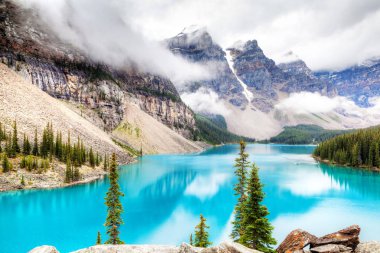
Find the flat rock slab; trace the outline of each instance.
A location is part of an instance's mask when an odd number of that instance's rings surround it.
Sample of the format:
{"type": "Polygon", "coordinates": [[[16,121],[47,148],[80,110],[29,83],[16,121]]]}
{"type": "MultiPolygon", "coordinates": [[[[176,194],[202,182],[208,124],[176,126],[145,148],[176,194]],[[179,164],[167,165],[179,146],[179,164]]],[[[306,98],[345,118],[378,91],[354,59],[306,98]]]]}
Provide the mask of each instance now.
{"type": "Polygon", "coordinates": [[[360,227],[357,225],[353,225],[351,226],[346,228],[338,231],[334,233],[329,234],[312,241],[310,245],[312,249],[313,248],[329,244],[337,244],[345,246],[351,248],[355,250],[360,241],[359,242],[360,227]]]}
{"type": "Polygon", "coordinates": [[[342,245],[332,244],[329,244],[325,245],[317,247],[311,249],[309,250],[313,253],[351,253],[353,252],[352,248],[347,247],[342,245]]]}
{"type": "Polygon", "coordinates": [[[276,251],[279,253],[290,253],[299,251],[302,252],[302,249],[313,241],[314,241],[318,238],[317,237],[311,234],[306,231],[300,229],[296,229],[291,232],[280,245],[277,249],[276,251]]]}

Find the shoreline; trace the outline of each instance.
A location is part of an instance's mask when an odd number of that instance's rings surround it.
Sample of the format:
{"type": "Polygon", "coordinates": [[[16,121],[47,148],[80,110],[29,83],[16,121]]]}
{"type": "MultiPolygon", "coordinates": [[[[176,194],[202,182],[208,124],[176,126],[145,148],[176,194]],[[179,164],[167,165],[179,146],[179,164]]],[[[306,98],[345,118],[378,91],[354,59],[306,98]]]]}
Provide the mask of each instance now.
{"type": "Polygon", "coordinates": [[[380,168],[376,167],[372,167],[362,166],[357,167],[353,166],[340,164],[332,162],[331,161],[326,159],[322,159],[319,157],[312,154],[311,156],[317,161],[323,164],[325,164],[333,166],[338,166],[347,168],[351,168],[359,170],[365,170],[369,171],[376,172],[380,173],[380,168]]]}

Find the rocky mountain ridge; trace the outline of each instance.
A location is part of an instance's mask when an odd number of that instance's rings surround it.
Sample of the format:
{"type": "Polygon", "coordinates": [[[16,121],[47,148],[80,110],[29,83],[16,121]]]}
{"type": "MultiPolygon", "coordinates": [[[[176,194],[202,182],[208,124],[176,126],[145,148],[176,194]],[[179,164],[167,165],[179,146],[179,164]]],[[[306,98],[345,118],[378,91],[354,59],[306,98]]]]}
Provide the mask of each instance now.
{"type": "Polygon", "coordinates": [[[168,48],[175,54],[198,63],[207,63],[209,67],[214,66],[215,76],[212,81],[207,80],[188,83],[184,89],[179,89],[179,94],[194,93],[202,93],[204,88],[214,91],[223,102],[226,109],[223,115],[226,119],[229,130],[237,134],[262,139],[273,136],[280,132],[282,127],[291,125],[304,124],[315,124],[328,129],[345,129],[366,127],[380,123],[379,115],[368,118],[367,113],[360,109],[363,103],[357,103],[355,110],[360,112],[352,113],[351,108],[346,108],[347,103],[341,104],[342,98],[332,100],[338,96],[359,102],[360,98],[370,102],[371,97],[377,96],[377,91],[372,92],[371,88],[376,90],[376,83],[380,82],[376,71],[368,70],[368,68],[377,68],[373,62],[371,66],[361,66],[367,69],[360,75],[360,70],[349,80],[342,78],[333,78],[319,73],[315,73],[300,59],[290,52],[287,56],[287,61],[279,64],[266,56],[256,40],[236,43],[225,50],[215,42],[205,28],[199,29],[185,29],[185,30],[176,36],[166,41],[168,48]],[[331,111],[305,110],[293,107],[298,103],[293,99],[287,101],[292,95],[304,93],[314,99],[321,97],[329,103],[335,104],[331,111]],[[356,98],[355,92],[365,96],[360,95],[356,98]],[[358,78],[363,83],[358,83],[358,78]],[[370,79],[366,83],[366,78],[370,79]]]}
{"type": "Polygon", "coordinates": [[[86,114],[91,121],[101,128],[109,132],[115,129],[122,121],[124,117],[124,102],[134,102],[144,111],[173,130],[190,139],[192,138],[195,127],[194,114],[182,101],[177,91],[169,79],[147,73],[142,73],[131,66],[125,69],[117,69],[92,60],[73,46],[63,42],[40,21],[37,14],[30,10],[24,9],[18,6],[13,2],[6,0],[0,0],[0,61],[49,94],[53,97],[67,101],[80,109],[81,114],[86,114]]]}

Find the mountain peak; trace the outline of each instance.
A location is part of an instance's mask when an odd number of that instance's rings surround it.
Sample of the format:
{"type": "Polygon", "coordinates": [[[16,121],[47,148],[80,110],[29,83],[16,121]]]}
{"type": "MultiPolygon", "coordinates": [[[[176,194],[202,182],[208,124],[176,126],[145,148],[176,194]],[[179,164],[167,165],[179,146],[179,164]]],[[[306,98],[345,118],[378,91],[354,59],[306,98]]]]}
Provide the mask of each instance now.
{"type": "Polygon", "coordinates": [[[293,51],[290,51],[286,52],[286,53],[282,55],[276,60],[277,64],[286,63],[290,63],[294,62],[301,61],[301,60],[298,55],[296,55],[293,51]]]}

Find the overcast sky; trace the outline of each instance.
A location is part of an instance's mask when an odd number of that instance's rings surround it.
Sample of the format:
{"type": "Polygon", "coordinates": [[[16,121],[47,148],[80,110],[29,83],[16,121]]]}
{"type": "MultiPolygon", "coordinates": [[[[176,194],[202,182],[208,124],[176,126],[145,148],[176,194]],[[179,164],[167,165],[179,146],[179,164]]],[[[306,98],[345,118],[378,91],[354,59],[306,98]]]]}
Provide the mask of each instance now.
{"type": "Polygon", "coordinates": [[[56,0],[52,1],[42,0],[13,0],[24,3],[28,7],[32,6],[39,10],[42,18],[62,37],[86,50],[95,57],[110,62],[122,64],[127,60],[132,60],[148,70],[166,75],[175,80],[180,79],[204,78],[204,71],[196,65],[191,65],[172,56],[156,42],[178,34],[183,28],[194,24],[206,27],[216,41],[226,48],[238,40],[257,39],[260,46],[267,55],[278,62],[284,54],[291,50],[308,64],[314,70],[338,70],[361,62],[369,58],[380,56],[380,0],[211,0],[56,0]]]}
{"type": "Polygon", "coordinates": [[[374,0],[225,0],[165,0],[145,1],[128,0],[128,7],[126,11],[126,17],[135,29],[142,31],[145,35],[158,40],[172,36],[180,32],[183,27],[195,24],[206,26],[215,39],[226,48],[237,40],[257,39],[266,54],[276,60],[280,59],[282,55],[291,50],[301,58],[314,70],[327,69],[339,69],[356,64],[374,56],[380,56],[380,0],[374,0]]]}

